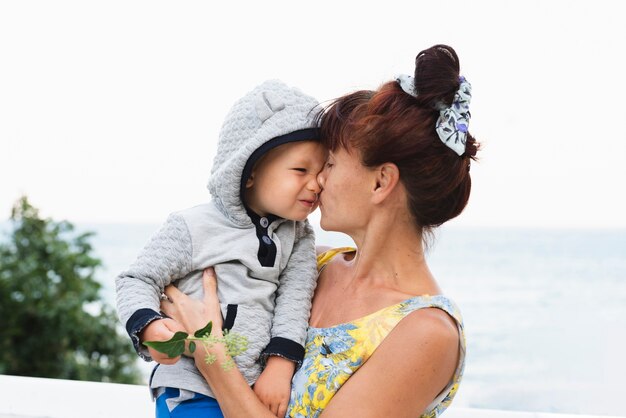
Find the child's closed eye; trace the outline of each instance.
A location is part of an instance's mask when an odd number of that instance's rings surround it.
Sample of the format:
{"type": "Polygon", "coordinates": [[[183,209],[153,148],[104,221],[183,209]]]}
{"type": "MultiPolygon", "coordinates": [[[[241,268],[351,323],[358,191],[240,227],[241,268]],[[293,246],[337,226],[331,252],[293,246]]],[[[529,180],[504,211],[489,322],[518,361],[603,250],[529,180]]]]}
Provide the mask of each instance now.
{"type": "Polygon", "coordinates": [[[306,168],[296,167],[291,169],[299,172],[306,173],[308,170],[306,168]]]}

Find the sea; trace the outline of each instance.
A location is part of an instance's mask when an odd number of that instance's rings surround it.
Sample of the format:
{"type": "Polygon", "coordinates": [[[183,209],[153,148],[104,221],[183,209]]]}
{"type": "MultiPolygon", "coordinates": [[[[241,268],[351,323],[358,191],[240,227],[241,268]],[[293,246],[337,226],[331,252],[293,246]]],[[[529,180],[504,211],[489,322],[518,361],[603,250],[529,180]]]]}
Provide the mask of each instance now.
{"type": "MultiPolygon", "coordinates": [[[[466,369],[454,406],[542,412],[618,415],[625,416],[626,338],[626,230],[477,228],[453,226],[439,228],[428,248],[427,257],[429,266],[446,294],[458,303],[463,315],[467,342],[466,369]]],[[[114,277],[129,265],[159,225],[129,224],[78,224],[78,231],[95,231],[92,241],[95,255],[104,261],[97,278],[103,283],[102,295],[105,300],[114,305],[114,277]]],[[[349,237],[316,229],[318,243],[333,246],[353,245],[349,237]]],[[[144,364],[142,368],[146,377],[151,366],[144,364]]]]}

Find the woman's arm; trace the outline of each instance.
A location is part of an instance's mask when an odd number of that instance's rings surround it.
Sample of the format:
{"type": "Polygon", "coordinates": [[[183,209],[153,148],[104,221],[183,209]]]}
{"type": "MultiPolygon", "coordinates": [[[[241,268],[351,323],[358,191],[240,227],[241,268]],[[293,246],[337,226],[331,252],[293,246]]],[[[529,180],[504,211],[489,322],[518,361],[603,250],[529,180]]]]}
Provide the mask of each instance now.
{"type": "MultiPolygon", "coordinates": [[[[223,414],[228,418],[249,417],[276,417],[261,403],[237,368],[232,368],[226,372],[221,366],[227,358],[223,345],[217,344],[211,348],[211,353],[216,355],[217,361],[209,366],[205,361],[206,351],[200,346],[194,351],[195,364],[208,383],[217,399],[223,414]]],[[[209,321],[213,321],[212,334],[221,338],[223,320],[220,311],[216,288],[217,284],[214,270],[211,268],[204,271],[203,276],[204,296],[203,300],[192,299],[171,285],[164,291],[171,301],[163,301],[161,305],[162,311],[184,326],[188,333],[192,333],[206,325],[209,321]]]]}
{"type": "MultiPolygon", "coordinates": [[[[438,309],[421,309],[408,315],[394,328],[366,363],[342,386],[321,415],[325,418],[356,416],[367,418],[384,416],[413,417],[418,416],[446,386],[452,378],[457,365],[459,353],[459,337],[457,325],[446,313],[438,309]]],[[[265,417],[276,417],[259,401],[237,368],[224,371],[218,364],[207,365],[204,360],[206,353],[201,349],[197,349],[194,354],[197,366],[207,381],[216,397],[225,416],[230,418],[265,417]]],[[[221,337],[222,319],[217,296],[215,272],[206,270],[203,276],[205,300],[193,300],[173,287],[167,288],[166,293],[173,303],[163,301],[162,310],[181,324],[190,332],[203,327],[209,320],[213,321],[213,333],[221,337]]],[[[210,350],[217,356],[217,362],[222,363],[226,358],[225,350],[219,343],[210,350]]]]}
{"type": "Polygon", "coordinates": [[[406,316],[390,333],[364,365],[342,386],[321,415],[323,418],[335,417],[356,416],[365,418],[386,416],[403,417],[418,417],[449,383],[456,369],[459,355],[459,333],[455,322],[445,312],[435,308],[418,310],[406,316]]]}

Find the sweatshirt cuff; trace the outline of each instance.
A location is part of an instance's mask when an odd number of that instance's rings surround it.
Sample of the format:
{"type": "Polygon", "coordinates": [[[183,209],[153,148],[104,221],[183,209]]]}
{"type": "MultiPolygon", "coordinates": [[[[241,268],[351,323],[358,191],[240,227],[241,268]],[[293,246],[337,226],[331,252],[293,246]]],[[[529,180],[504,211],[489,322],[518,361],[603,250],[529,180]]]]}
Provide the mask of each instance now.
{"type": "Polygon", "coordinates": [[[147,350],[141,343],[139,335],[148,324],[155,320],[165,318],[161,314],[151,309],[143,308],[135,312],[129,319],[126,324],[126,329],[132,341],[134,347],[138,355],[145,361],[151,361],[152,359],[149,355],[147,350]]]}
{"type": "Polygon", "coordinates": [[[296,363],[296,368],[301,366],[305,351],[302,345],[286,338],[278,337],[273,337],[266,348],[261,354],[261,360],[263,364],[265,364],[269,356],[278,356],[292,361],[296,363]]]}

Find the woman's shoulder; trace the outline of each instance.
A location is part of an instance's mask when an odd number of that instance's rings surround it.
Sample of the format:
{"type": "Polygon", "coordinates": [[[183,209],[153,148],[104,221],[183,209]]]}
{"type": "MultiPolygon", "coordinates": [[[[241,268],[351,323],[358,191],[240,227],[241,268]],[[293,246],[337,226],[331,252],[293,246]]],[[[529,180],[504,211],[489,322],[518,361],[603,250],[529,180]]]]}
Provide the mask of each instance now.
{"type": "Polygon", "coordinates": [[[433,307],[424,307],[421,309],[417,309],[405,316],[398,324],[395,330],[398,333],[405,335],[412,335],[418,338],[428,337],[428,341],[437,341],[444,345],[448,345],[451,342],[458,342],[460,337],[458,323],[457,319],[439,307],[431,306],[433,307]]]}
{"type": "Polygon", "coordinates": [[[431,295],[427,294],[422,294],[410,298],[401,303],[402,310],[407,313],[426,310],[431,312],[435,315],[451,319],[456,326],[463,327],[463,321],[461,313],[458,307],[454,301],[448,297],[442,294],[431,295]]]}
{"type": "Polygon", "coordinates": [[[316,245],[316,256],[320,257],[319,256],[332,249],[332,247],[331,246],[323,245],[316,245]]]}
{"type": "Polygon", "coordinates": [[[337,296],[334,291],[339,283],[345,276],[345,270],[347,263],[345,256],[346,253],[354,252],[355,248],[344,247],[339,248],[330,248],[318,254],[317,258],[318,278],[315,293],[315,300],[318,304],[322,300],[334,300],[337,296]]]}
{"type": "Polygon", "coordinates": [[[403,359],[407,364],[413,361],[424,364],[439,364],[448,370],[448,377],[455,368],[463,367],[465,351],[465,338],[462,319],[455,303],[442,295],[429,296],[425,295],[409,300],[409,306],[412,301],[414,306],[404,308],[408,311],[393,329],[386,341],[391,351],[400,350],[407,346],[414,347],[403,359]]]}
{"type": "MultiPolygon", "coordinates": [[[[459,347],[464,351],[465,342],[462,317],[454,302],[443,295],[420,295],[411,298],[392,307],[392,314],[400,319],[390,334],[389,344],[412,344],[427,341],[435,347],[437,351],[443,350],[453,354],[459,347]]],[[[423,354],[414,353],[419,356],[423,354]]]]}

